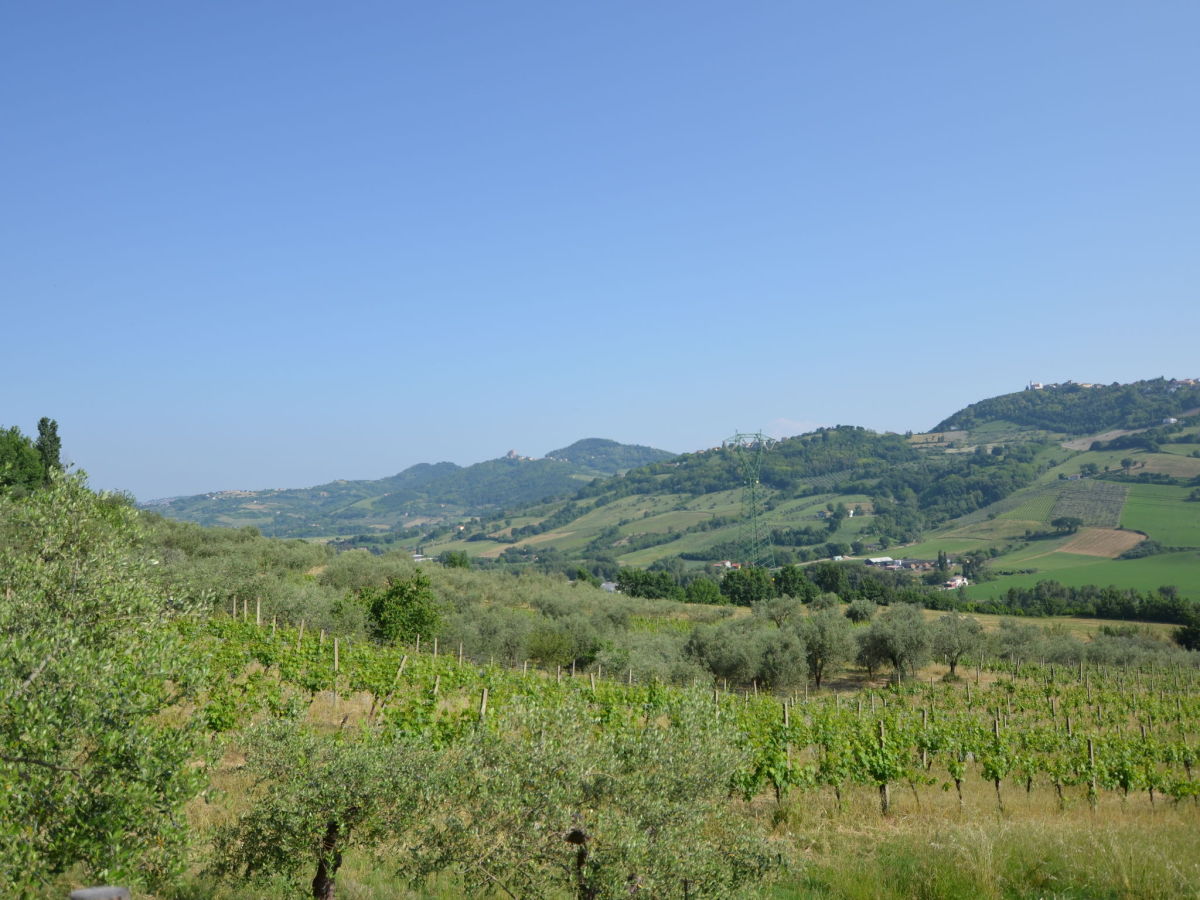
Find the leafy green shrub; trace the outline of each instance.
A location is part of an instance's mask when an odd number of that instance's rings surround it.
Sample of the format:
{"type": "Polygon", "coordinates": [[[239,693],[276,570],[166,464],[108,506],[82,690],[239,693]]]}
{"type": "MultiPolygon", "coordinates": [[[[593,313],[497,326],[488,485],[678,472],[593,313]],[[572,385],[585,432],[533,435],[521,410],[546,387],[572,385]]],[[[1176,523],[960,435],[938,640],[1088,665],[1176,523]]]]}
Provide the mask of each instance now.
{"type": "Polygon", "coordinates": [[[204,785],[203,712],[195,703],[197,689],[205,676],[206,660],[184,635],[188,609],[160,598],[139,543],[135,511],[122,501],[89,492],[82,476],[52,474],[50,485],[24,498],[0,496],[0,631],[6,637],[0,660],[0,856],[0,894],[23,895],[48,876],[80,864],[91,877],[151,885],[168,881],[181,869],[188,836],[181,808],[204,785]]]}

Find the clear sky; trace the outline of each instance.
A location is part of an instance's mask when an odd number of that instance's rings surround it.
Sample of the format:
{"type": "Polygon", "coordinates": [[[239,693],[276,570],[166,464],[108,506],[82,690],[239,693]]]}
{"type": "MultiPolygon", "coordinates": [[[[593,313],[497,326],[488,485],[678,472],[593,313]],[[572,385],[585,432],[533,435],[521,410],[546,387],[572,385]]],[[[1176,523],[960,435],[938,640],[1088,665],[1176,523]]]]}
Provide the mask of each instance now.
{"type": "Polygon", "coordinates": [[[58,419],[66,455],[89,472],[94,487],[130,490],[141,499],[227,488],[301,487],[337,478],[377,478],[422,461],[476,462],[514,449],[535,456],[590,435],[681,451],[710,446],[738,430],[794,434],[824,423],[923,431],[965,404],[1040,381],[1200,377],[1200,52],[1200,3],[1188,2],[599,2],[246,2],[218,3],[9,3],[0,8],[0,275],[4,337],[0,368],[0,424],[33,433],[42,414],[58,419]]]}

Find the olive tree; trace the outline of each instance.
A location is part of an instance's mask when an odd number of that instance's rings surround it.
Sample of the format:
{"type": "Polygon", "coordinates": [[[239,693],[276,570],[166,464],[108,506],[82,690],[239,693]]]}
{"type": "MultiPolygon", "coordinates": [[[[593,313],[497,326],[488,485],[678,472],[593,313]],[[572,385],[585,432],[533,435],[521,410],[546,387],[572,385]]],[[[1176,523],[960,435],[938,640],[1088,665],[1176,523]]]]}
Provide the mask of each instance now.
{"type": "Polygon", "coordinates": [[[935,655],[945,658],[949,666],[951,676],[955,675],[958,662],[965,656],[979,652],[983,647],[985,640],[984,631],[978,620],[955,612],[950,612],[940,617],[932,628],[932,649],[935,655]]]}
{"type": "Polygon", "coordinates": [[[766,834],[749,816],[730,814],[729,773],[747,764],[747,752],[734,724],[714,715],[711,703],[683,698],[654,715],[609,721],[598,727],[585,701],[570,696],[551,705],[531,700],[507,706],[488,727],[447,749],[443,754],[442,806],[438,814],[418,821],[406,839],[422,858],[421,872],[448,869],[457,873],[473,896],[608,898],[647,897],[754,897],[767,887],[778,857],[766,834]]]}
{"type": "Polygon", "coordinates": [[[180,868],[188,834],[180,810],[205,784],[200,717],[194,713],[193,693],[205,675],[205,662],[185,639],[181,623],[189,613],[155,591],[148,571],[155,562],[138,549],[138,514],[122,499],[89,492],[82,474],[68,476],[52,469],[48,486],[25,497],[0,496],[0,632],[5,637],[0,658],[0,894],[23,894],[47,878],[80,864],[91,878],[149,884],[168,880],[180,868]]]}
{"type": "Polygon", "coordinates": [[[893,668],[897,681],[901,680],[906,669],[913,674],[928,657],[930,645],[929,629],[920,607],[910,604],[895,604],[869,626],[858,633],[859,648],[858,661],[872,671],[881,663],[889,663],[893,668]]]}
{"type": "Polygon", "coordinates": [[[427,747],[394,744],[375,732],[321,734],[290,721],[273,721],[260,726],[245,736],[246,768],[255,777],[248,810],[217,835],[217,873],[258,882],[273,876],[283,876],[297,886],[311,872],[310,893],[317,900],[334,900],[337,874],[347,849],[378,851],[384,842],[405,830],[418,813],[429,808],[435,782],[430,776],[435,751],[427,747]]]}
{"type": "Polygon", "coordinates": [[[801,622],[799,630],[804,641],[808,669],[818,689],[829,672],[852,658],[854,651],[851,621],[834,609],[828,609],[814,613],[801,622]]]}

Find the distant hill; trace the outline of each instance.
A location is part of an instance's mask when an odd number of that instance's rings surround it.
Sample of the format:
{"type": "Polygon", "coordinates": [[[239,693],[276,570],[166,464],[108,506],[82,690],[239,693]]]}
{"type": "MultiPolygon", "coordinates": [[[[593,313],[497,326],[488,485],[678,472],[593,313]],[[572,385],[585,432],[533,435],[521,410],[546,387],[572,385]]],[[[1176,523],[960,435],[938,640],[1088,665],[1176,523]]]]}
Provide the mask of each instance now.
{"type": "Polygon", "coordinates": [[[576,442],[567,447],[547,453],[546,458],[572,463],[608,474],[618,474],[627,470],[673,458],[676,454],[641,445],[628,445],[601,438],[588,438],[576,442]]]}
{"type": "Polygon", "coordinates": [[[253,491],[230,490],[149,502],[141,505],[170,518],[206,525],[258,528],[264,535],[286,537],[341,536],[384,532],[419,522],[443,521],[496,513],[504,508],[528,506],[554,497],[572,494],[592,480],[616,474],[645,459],[669,459],[674,455],[662,450],[590,438],[553,453],[554,458],[534,459],[515,454],[462,467],[450,462],[417,464],[395,475],[377,480],[339,480],[308,488],[253,491]]]}
{"type": "Polygon", "coordinates": [[[1127,384],[1089,385],[1070,382],[1028,389],[976,402],[953,414],[933,428],[934,432],[976,429],[991,422],[1006,422],[1021,426],[1074,435],[1092,434],[1111,429],[1143,428],[1160,424],[1164,418],[1175,416],[1200,406],[1200,386],[1195,378],[1182,381],[1160,378],[1127,384]]]}

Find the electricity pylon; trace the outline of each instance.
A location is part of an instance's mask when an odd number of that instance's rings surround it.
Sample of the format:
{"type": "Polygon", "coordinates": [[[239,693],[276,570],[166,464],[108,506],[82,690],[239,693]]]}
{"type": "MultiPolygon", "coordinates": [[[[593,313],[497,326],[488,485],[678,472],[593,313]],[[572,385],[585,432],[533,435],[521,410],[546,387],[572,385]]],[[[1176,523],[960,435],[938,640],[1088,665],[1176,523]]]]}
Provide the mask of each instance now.
{"type": "Polygon", "coordinates": [[[770,568],[774,566],[772,547],[766,527],[761,515],[762,493],[760,478],[762,457],[777,441],[761,433],[738,433],[724,441],[722,446],[733,451],[737,457],[743,480],[743,519],[742,526],[743,564],[770,568]]]}

